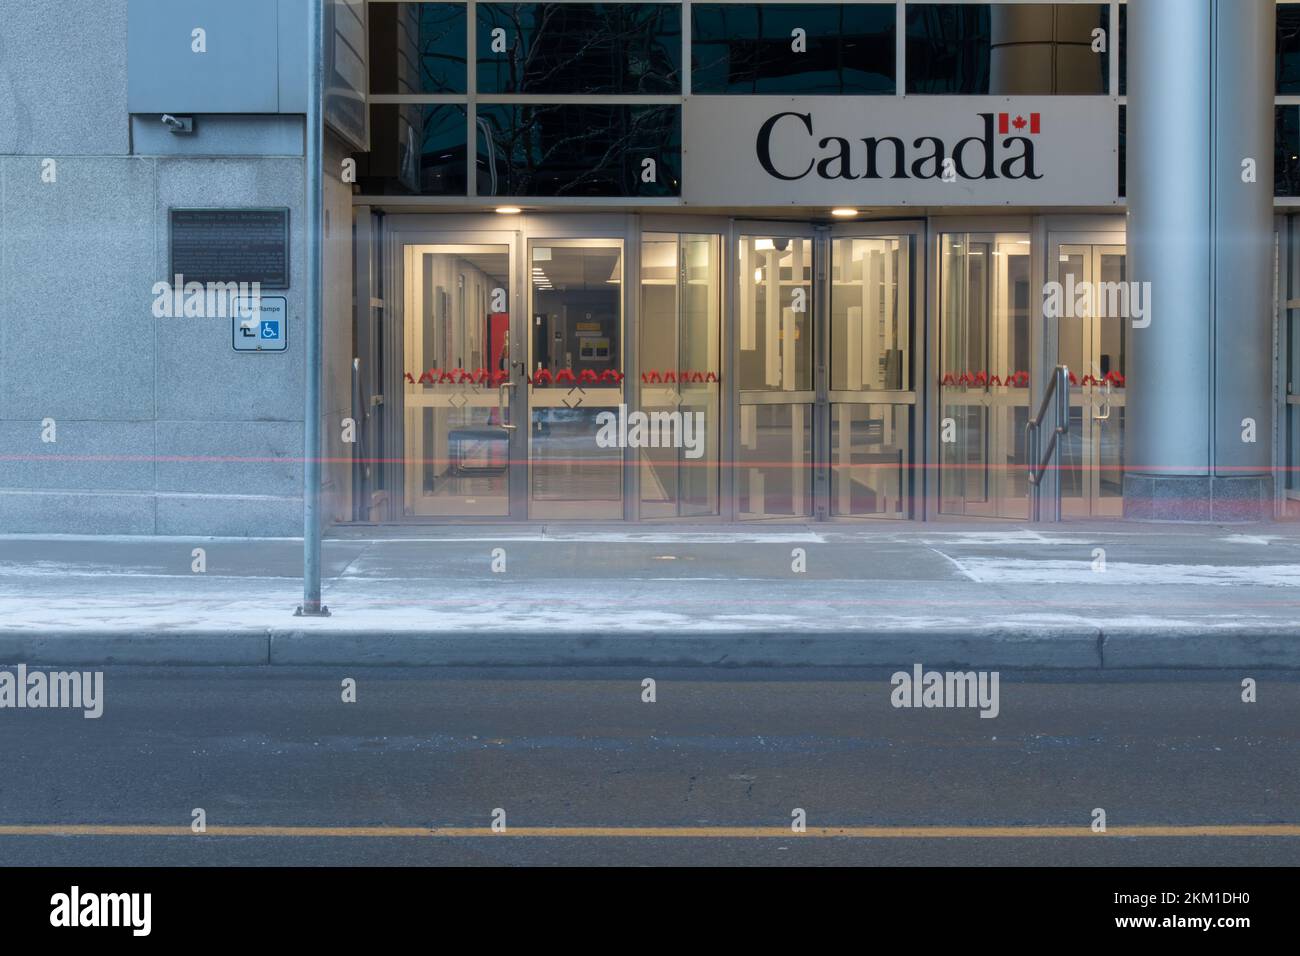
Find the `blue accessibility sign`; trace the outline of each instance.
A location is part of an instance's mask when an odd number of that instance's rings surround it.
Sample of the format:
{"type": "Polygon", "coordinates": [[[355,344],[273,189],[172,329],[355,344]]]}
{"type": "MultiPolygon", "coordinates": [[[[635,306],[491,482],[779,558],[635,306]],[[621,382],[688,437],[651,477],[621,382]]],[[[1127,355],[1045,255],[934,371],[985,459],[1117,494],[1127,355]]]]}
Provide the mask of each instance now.
{"type": "Polygon", "coordinates": [[[261,296],[237,301],[237,308],[232,309],[232,345],[236,351],[249,352],[283,352],[287,350],[287,298],[280,296],[271,297],[261,296]]]}

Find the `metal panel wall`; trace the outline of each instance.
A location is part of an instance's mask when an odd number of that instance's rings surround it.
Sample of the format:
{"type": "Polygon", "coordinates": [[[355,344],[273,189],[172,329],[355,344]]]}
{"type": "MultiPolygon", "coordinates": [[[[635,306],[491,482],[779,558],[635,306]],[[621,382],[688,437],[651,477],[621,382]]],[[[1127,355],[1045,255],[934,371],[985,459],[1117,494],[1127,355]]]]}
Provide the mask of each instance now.
{"type": "MultiPolygon", "coordinates": [[[[168,0],[131,0],[128,15],[128,107],[131,112],[148,113],[170,112],[271,113],[279,110],[278,4],[261,0],[190,0],[184,4],[168,0]],[[196,52],[196,30],[203,30],[202,41],[206,52],[196,52]]],[[[303,37],[301,26],[296,35],[303,37]]]]}

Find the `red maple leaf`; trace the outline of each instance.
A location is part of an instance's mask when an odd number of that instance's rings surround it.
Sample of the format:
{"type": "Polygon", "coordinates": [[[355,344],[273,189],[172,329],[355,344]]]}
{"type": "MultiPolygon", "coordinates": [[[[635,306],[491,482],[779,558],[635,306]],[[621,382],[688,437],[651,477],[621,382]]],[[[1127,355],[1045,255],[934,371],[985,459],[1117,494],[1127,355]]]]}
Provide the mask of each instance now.
{"type": "Polygon", "coordinates": [[[1017,130],[1022,129],[1026,125],[1026,121],[1023,116],[1018,115],[1015,119],[1012,124],[1017,130]]]}

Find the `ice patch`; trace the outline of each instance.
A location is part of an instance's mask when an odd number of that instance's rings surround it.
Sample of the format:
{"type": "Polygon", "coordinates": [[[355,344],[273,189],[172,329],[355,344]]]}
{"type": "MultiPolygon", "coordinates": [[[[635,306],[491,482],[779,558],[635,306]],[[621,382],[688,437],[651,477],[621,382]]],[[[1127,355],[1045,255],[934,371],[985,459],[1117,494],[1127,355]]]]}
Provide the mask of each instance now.
{"type": "Polygon", "coordinates": [[[964,557],[950,559],[973,580],[980,583],[1049,584],[1053,583],[1138,586],[1172,585],[1195,586],[1205,585],[1226,586],[1251,585],[1269,587],[1300,587],[1300,564],[1250,565],[1152,564],[1108,562],[1104,571],[1095,571],[1091,560],[1042,560],[1011,558],[964,557]]]}

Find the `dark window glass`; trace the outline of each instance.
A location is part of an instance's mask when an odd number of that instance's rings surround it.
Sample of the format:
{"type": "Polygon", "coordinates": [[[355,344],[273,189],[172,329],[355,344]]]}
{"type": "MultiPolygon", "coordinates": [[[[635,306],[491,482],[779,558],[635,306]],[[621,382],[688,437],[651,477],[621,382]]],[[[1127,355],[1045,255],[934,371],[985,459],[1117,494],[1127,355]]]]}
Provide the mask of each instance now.
{"type": "Polygon", "coordinates": [[[1276,55],[1275,59],[1276,89],[1277,94],[1300,94],[1300,5],[1292,4],[1278,4],[1276,16],[1276,55]]]}
{"type": "Polygon", "coordinates": [[[1118,195],[1122,198],[1126,197],[1126,105],[1120,105],[1118,111],[1118,195]]]}
{"type": "Polygon", "coordinates": [[[1127,4],[1122,4],[1119,9],[1119,95],[1126,95],[1127,69],[1126,57],[1127,35],[1127,4]]]}
{"type": "Polygon", "coordinates": [[[970,5],[956,4],[909,4],[906,13],[906,92],[910,94],[985,94],[989,92],[990,11],[987,4],[970,5]]]}
{"type": "Polygon", "coordinates": [[[1275,106],[1275,158],[1274,195],[1284,197],[1300,196],[1300,107],[1288,105],[1289,106],[1275,106]]]}
{"type": "Polygon", "coordinates": [[[948,4],[909,4],[907,8],[907,92],[918,94],[1014,95],[1105,94],[1108,89],[1108,52],[1093,52],[1093,30],[1108,28],[1109,10],[1105,4],[948,4]]]}
{"type": "Polygon", "coordinates": [[[894,93],[895,89],[896,18],[893,4],[733,4],[697,3],[692,5],[692,91],[701,94],[755,93],[782,94],[894,93]],[[795,52],[795,29],[804,30],[805,51],[795,52]]]}
{"type": "Polygon", "coordinates": [[[478,166],[477,183],[479,195],[518,196],[680,196],[681,144],[680,107],[585,104],[543,105],[479,105],[477,115],[478,166]],[[653,181],[647,182],[647,160],[654,160],[653,181]]]}
{"type": "Polygon", "coordinates": [[[477,8],[476,34],[478,89],[480,93],[585,94],[669,94],[681,91],[681,6],[662,3],[480,3],[477,8]]]}
{"type": "Polygon", "coordinates": [[[467,109],[461,105],[371,104],[371,149],[369,153],[356,154],[358,181],[362,193],[368,195],[465,195],[467,191],[467,109]]]}
{"type": "Polygon", "coordinates": [[[467,90],[467,19],[465,3],[372,3],[369,7],[369,39],[371,63],[371,94],[461,93],[467,90]]]}

